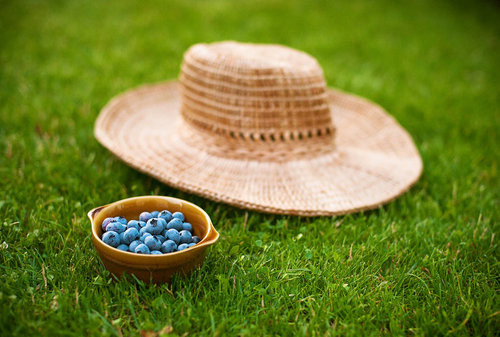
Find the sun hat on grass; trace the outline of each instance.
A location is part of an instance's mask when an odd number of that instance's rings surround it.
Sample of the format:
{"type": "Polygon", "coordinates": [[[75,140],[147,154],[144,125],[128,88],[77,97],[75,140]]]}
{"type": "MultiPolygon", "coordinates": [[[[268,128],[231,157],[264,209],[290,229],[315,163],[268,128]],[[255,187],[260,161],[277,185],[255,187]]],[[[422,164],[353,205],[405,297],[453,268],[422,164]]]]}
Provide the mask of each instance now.
{"type": "Polygon", "coordinates": [[[399,196],[418,180],[422,170],[422,161],[410,135],[378,105],[356,96],[327,88],[321,68],[315,59],[307,54],[284,46],[228,42],[193,45],[184,55],[179,80],[144,86],[126,92],[112,99],[101,111],[95,125],[95,136],[105,147],[129,165],[171,186],[218,201],[244,208],[265,212],[311,216],[344,214],[375,208],[399,196]]]}

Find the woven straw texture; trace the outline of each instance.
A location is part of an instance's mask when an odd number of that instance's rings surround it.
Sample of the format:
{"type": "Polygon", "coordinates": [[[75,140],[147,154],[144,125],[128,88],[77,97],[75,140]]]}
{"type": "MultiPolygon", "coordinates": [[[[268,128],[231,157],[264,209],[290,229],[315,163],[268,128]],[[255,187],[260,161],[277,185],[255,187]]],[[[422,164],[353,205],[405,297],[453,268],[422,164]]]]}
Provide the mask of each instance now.
{"type": "Polygon", "coordinates": [[[409,134],[379,106],[364,99],[327,88],[322,71],[315,59],[305,53],[282,46],[220,42],[194,45],[186,53],[181,67],[180,80],[144,86],[115,97],[100,113],[95,126],[95,137],[113,153],[133,167],[177,188],[236,206],[265,212],[311,216],[343,214],[375,208],[401,195],[420,177],[423,163],[409,134]]]}

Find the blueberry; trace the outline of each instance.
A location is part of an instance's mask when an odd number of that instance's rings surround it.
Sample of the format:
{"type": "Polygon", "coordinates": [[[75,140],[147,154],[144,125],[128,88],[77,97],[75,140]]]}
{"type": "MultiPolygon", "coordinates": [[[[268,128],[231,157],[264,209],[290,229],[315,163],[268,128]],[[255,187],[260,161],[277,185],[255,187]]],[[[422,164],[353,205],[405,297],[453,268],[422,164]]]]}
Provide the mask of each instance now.
{"type": "Polygon", "coordinates": [[[104,233],[102,237],[102,241],[107,244],[113,247],[118,247],[120,243],[119,233],[113,231],[109,231],[105,233],[104,233]]]}
{"type": "Polygon", "coordinates": [[[166,240],[166,241],[162,243],[161,250],[163,253],[168,253],[173,252],[177,250],[177,245],[174,241],[170,240],[166,240]]]}
{"type": "Polygon", "coordinates": [[[190,243],[189,242],[188,247],[191,247],[195,245],[197,243],[190,243]]]}
{"type": "Polygon", "coordinates": [[[129,246],[125,244],[121,244],[116,248],[123,251],[127,251],[129,250],[129,246]]]}
{"type": "Polygon", "coordinates": [[[117,217],[115,217],[115,221],[119,222],[124,225],[128,224],[127,223],[127,222],[126,218],[119,216],[117,217]]]}
{"type": "Polygon", "coordinates": [[[139,225],[139,221],[135,220],[130,220],[127,225],[127,229],[134,228],[138,230],[140,230],[141,227],[139,225]]]}
{"type": "Polygon", "coordinates": [[[166,238],[173,241],[177,244],[179,244],[180,240],[180,235],[178,231],[174,229],[169,229],[166,233],[166,238]]]}
{"type": "Polygon", "coordinates": [[[172,217],[181,220],[182,223],[185,219],[184,214],[181,212],[176,212],[174,213],[173,213],[172,217]]]}
{"type": "Polygon", "coordinates": [[[172,218],[172,214],[168,210],[164,210],[159,213],[158,218],[162,218],[168,223],[172,218]]]}
{"type": "Polygon", "coordinates": [[[146,222],[142,221],[138,221],[139,229],[145,227],[146,226],[146,222]]]}
{"type": "Polygon", "coordinates": [[[141,241],[137,240],[133,241],[132,241],[129,246],[129,251],[134,252],[135,252],[136,247],[142,243],[141,241]]]}
{"type": "Polygon", "coordinates": [[[109,218],[104,219],[104,221],[103,221],[101,226],[103,231],[106,231],[106,227],[109,223],[114,222],[115,222],[115,218],[107,217],[109,218]]]}
{"type": "Polygon", "coordinates": [[[162,255],[162,252],[158,250],[152,250],[151,253],[151,255],[162,255]]]}
{"type": "Polygon", "coordinates": [[[165,236],[161,235],[157,235],[153,236],[159,241],[161,242],[159,243],[163,243],[166,239],[165,236]]]}
{"type": "Polygon", "coordinates": [[[201,239],[197,236],[192,236],[192,238],[191,242],[196,244],[197,243],[201,241],[201,239]]]}
{"type": "Polygon", "coordinates": [[[152,216],[151,213],[147,212],[142,212],[139,217],[139,220],[145,222],[147,222],[150,218],[151,220],[152,216]]]}
{"type": "Polygon", "coordinates": [[[151,236],[152,236],[151,234],[146,232],[146,234],[145,232],[142,236],[141,235],[139,240],[143,243],[144,243],[144,242],[146,238],[146,237],[151,236]]]}
{"type": "Polygon", "coordinates": [[[118,233],[121,233],[125,231],[126,227],[126,226],[119,222],[110,222],[106,227],[106,231],[114,231],[118,233]]]}
{"type": "Polygon", "coordinates": [[[124,240],[124,233],[126,232],[121,232],[123,233],[119,233],[120,243],[120,244],[125,243],[124,240]]]}
{"type": "Polygon", "coordinates": [[[157,218],[159,214],[159,212],[157,211],[153,211],[149,214],[151,214],[152,218],[157,218]]]}
{"type": "Polygon", "coordinates": [[[158,235],[162,233],[164,229],[165,221],[166,220],[155,218],[151,218],[153,219],[148,220],[146,227],[146,231],[154,235],[158,235]]]}
{"type": "Polygon", "coordinates": [[[177,231],[181,231],[182,229],[182,222],[181,220],[177,218],[173,218],[167,225],[166,229],[176,229],[177,231]]]}
{"type": "Polygon", "coordinates": [[[184,243],[182,244],[180,244],[177,249],[179,251],[183,250],[187,248],[188,248],[188,244],[184,243]]]}
{"type": "Polygon", "coordinates": [[[123,234],[122,242],[126,244],[130,244],[133,241],[139,238],[139,231],[135,228],[128,228],[123,234]]]}
{"type": "Polygon", "coordinates": [[[140,254],[150,254],[150,250],[147,245],[143,244],[139,244],[135,249],[134,252],[140,254]]]}
{"type": "Polygon", "coordinates": [[[162,225],[162,232],[165,228],[166,230],[167,223],[163,218],[156,218],[158,222],[158,223],[162,225]]]}
{"type": "Polygon", "coordinates": [[[186,230],[182,230],[179,234],[180,234],[180,243],[190,243],[192,238],[191,232],[190,232],[186,230]]]}
{"type": "Polygon", "coordinates": [[[144,244],[147,245],[150,250],[159,250],[161,247],[161,243],[153,236],[147,236],[144,241],[144,244]]]}
{"type": "Polygon", "coordinates": [[[185,230],[190,231],[188,232],[192,232],[193,228],[191,224],[187,222],[184,222],[182,225],[182,229],[185,230]]]}

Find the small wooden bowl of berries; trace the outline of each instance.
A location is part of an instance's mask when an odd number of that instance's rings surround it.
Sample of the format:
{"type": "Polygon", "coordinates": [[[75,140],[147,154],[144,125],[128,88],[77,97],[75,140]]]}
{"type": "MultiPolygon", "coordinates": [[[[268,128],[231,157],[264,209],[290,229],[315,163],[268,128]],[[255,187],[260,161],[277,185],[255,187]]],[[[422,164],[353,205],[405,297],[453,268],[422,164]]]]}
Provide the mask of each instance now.
{"type": "Polygon", "coordinates": [[[168,282],[173,274],[187,275],[190,271],[202,264],[206,254],[206,249],[217,241],[219,236],[206,212],[194,204],[178,198],[159,196],[143,196],[121,200],[108,205],[97,207],[88,213],[92,227],[92,241],[105,267],[115,276],[120,277],[125,273],[131,274],[146,282],[161,283],[168,282]]]}

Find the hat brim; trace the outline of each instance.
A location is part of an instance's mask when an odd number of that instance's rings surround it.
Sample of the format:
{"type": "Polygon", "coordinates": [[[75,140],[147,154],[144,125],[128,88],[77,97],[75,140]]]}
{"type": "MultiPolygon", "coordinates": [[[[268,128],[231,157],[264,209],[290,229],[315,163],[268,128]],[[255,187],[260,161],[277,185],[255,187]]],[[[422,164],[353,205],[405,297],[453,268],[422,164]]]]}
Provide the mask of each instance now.
{"type": "Polygon", "coordinates": [[[244,208],[270,213],[310,216],[343,214],[376,208],[401,195],[417,181],[422,171],[422,160],[409,134],[379,106],[362,98],[328,88],[328,96],[333,122],[336,128],[334,150],[312,158],[292,160],[284,162],[259,161],[254,159],[217,156],[202,148],[189,145],[180,137],[179,129],[180,115],[180,85],[175,81],[145,86],[131,90],[114,98],[103,108],[95,124],[95,137],[108,149],[127,164],[171,186],[218,201],[244,208]]]}

